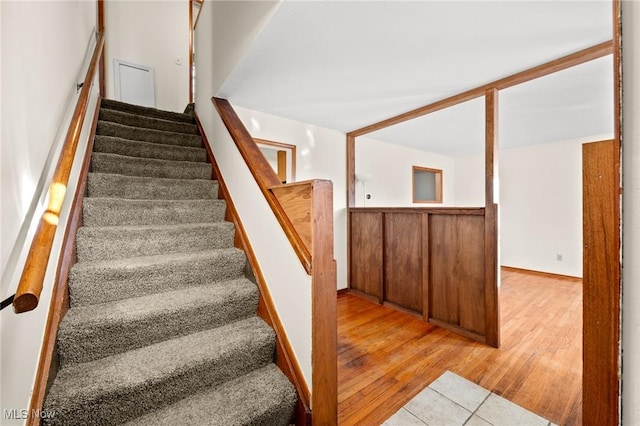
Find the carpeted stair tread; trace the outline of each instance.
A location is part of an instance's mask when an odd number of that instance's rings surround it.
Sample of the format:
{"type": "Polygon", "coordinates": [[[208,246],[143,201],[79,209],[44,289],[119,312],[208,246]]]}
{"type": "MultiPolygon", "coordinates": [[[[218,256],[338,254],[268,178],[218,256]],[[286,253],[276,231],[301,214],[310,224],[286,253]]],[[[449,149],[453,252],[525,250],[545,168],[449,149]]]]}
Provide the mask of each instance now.
{"type": "Polygon", "coordinates": [[[285,426],[290,424],[289,417],[295,408],[296,402],[296,396],[295,389],[281,371],[273,363],[217,387],[183,399],[174,404],[128,422],[125,426],[138,426],[175,425],[182,424],[208,426],[241,426],[256,425],[285,426]]]}
{"type": "Polygon", "coordinates": [[[46,399],[44,409],[57,412],[49,424],[69,425],[105,424],[119,424],[176,402],[185,396],[216,386],[268,364],[273,360],[275,345],[275,335],[272,329],[256,316],[224,326],[180,337],[91,362],[72,365],[59,371],[46,399]]]}
{"type": "Polygon", "coordinates": [[[124,155],[132,157],[151,158],[181,161],[197,161],[202,162],[206,161],[206,150],[203,148],[190,147],[152,143],[139,141],[130,140],[109,136],[96,136],[94,142],[93,152],[100,152],[124,155]]]}
{"type": "Polygon", "coordinates": [[[68,311],[60,325],[57,340],[61,366],[91,361],[180,336],[220,326],[256,315],[258,303],[258,291],[256,285],[245,278],[234,280],[200,286],[188,287],[176,290],[96,305],[72,308],[68,311]]]}
{"type": "Polygon", "coordinates": [[[198,147],[202,147],[202,140],[199,135],[195,135],[142,128],[134,127],[106,121],[98,120],[96,135],[117,137],[130,140],[134,140],[153,143],[183,146],[198,147]]]}
{"type": "Polygon", "coordinates": [[[220,222],[224,220],[226,208],[225,200],[148,200],[130,199],[85,197],[83,201],[83,226],[155,225],[220,222]]]}
{"type": "Polygon", "coordinates": [[[202,162],[177,161],[132,157],[115,154],[93,152],[91,162],[91,172],[118,174],[130,176],[167,178],[182,179],[210,179],[212,172],[211,164],[202,162]]]}
{"type": "Polygon", "coordinates": [[[166,225],[131,226],[79,227],[76,237],[76,249],[78,262],[113,259],[173,253],[209,250],[229,247],[233,246],[234,236],[234,225],[228,221],[217,223],[166,225]]]}
{"type": "Polygon", "coordinates": [[[105,173],[89,173],[87,183],[87,197],[113,197],[131,199],[169,199],[176,200],[199,199],[216,199],[218,194],[218,181],[191,179],[179,179],[139,177],[105,173]]]}
{"type": "Polygon", "coordinates": [[[191,134],[197,135],[198,131],[196,125],[191,123],[172,121],[143,115],[139,115],[129,112],[106,109],[101,109],[99,113],[99,120],[112,122],[129,126],[158,130],[180,133],[191,134]]]}
{"type": "Polygon", "coordinates": [[[158,118],[166,120],[184,122],[189,123],[193,123],[194,121],[193,115],[176,112],[161,110],[155,108],[136,105],[126,103],[114,100],[102,98],[101,108],[122,111],[145,116],[158,118]]]}
{"type": "Polygon", "coordinates": [[[102,303],[141,296],[239,278],[243,275],[246,263],[246,256],[242,250],[233,247],[229,248],[196,252],[166,254],[151,256],[77,263],[71,268],[69,279],[70,307],[76,307],[102,303]]]}

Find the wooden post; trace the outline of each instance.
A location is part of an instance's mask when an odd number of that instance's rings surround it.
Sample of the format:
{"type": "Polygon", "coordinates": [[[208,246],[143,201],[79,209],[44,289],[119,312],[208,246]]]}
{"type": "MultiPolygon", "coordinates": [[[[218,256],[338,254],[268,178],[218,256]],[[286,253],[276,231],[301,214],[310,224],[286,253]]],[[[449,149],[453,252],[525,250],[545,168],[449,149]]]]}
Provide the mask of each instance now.
{"type": "Polygon", "coordinates": [[[496,347],[500,346],[500,327],[498,289],[499,270],[498,259],[498,206],[497,202],[498,192],[498,91],[495,87],[485,91],[485,243],[485,335],[487,344],[496,347]]]}

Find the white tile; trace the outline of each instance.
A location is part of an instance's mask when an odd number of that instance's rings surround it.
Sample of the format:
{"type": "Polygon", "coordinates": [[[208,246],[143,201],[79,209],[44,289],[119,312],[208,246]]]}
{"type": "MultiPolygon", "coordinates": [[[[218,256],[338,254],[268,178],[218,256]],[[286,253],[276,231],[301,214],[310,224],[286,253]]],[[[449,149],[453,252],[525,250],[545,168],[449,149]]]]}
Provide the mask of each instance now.
{"type": "Polygon", "coordinates": [[[471,412],[431,389],[427,388],[408,403],[404,407],[414,415],[429,425],[434,426],[461,426],[471,416],[471,412]]]}
{"type": "Polygon", "coordinates": [[[404,408],[402,408],[382,424],[385,426],[425,426],[425,423],[420,420],[404,408]]]}
{"type": "Polygon", "coordinates": [[[441,375],[438,379],[429,385],[429,387],[460,405],[473,413],[486,398],[489,395],[490,391],[454,373],[447,371],[441,375]]]}
{"type": "Polygon", "coordinates": [[[489,423],[481,418],[475,415],[473,415],[467,422],[464,426],[493,426],[489,423]]]}
{"type": "Polygon", "coordinates": [[[547,426],[549,421],[495,394],[491,394],[475,413],[479,417],[496,426],[511,426],[515,425],[524,426],[547,426]]]}

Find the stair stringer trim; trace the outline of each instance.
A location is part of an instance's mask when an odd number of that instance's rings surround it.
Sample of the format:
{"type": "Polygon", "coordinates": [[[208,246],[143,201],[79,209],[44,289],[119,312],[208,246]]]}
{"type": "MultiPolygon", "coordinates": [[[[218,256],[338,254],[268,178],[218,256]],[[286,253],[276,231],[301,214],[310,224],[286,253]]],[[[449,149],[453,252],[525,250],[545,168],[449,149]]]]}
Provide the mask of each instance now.
{"type": "Polygon", "coordinates": [[[102,98],[100,94],[97,100],[88,141],[84,155],[76,191],[74,195],[63,237],[52,292],[52,296],[48,312],[30,403],[30,407],[26,424],[28,426],[40,426],[40,419],[32,414],[40,411],[43,407],[46,394],[57,374],[58,368],[56,345],[57,334],[60,323],[69,308],[69,293],[68,284],[69,272],[76,262],[76,234],[82,223],[83,202],[86,191],[87,179],[90,166],[102,98]]]}
{"type": "Polygon", "coordinates": [[[252,275],[251,280],[256,282],[259,292],[258,316],[274,329],[276,337],[276,363],[294,386],[298,395],[295,424],[299,426],[311,425],[310,392],[285,331],[277,312],[265,279],[236,208],[229,193],[223,177],[219,169],[210,145],[197,113],[193,116],[203,141],[203,146],[207,152],[207,162],[212,163],[212,179],[217,180],[219,184],[218,199],[224,199],[227,207],[225,220],[233,223],[236,231],[234,245],[245,252],[252,275]]]}

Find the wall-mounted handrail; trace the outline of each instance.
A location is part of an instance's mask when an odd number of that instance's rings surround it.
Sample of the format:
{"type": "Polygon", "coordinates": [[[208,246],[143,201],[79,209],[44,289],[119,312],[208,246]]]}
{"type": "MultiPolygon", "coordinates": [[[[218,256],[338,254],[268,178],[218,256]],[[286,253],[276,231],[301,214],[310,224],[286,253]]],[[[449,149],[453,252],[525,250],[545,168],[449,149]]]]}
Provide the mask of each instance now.
{"type": "Polygon", "coordinates": [[[213,97],[212,101],[242,156],[249,168],[260,189],[281,226],[307,273],[311,274],[312,265],[311,260],[311,248],[306,245],[275,195],[271,190],[272,187],[280,186],[281,183],[273,169],[259,149],[228,101],[224,99],[213,97]]]}
{"type": "Polygon", "coordinates": [[[22,313],[35,309],[38,305],[56,230],[68,183],[87,109],[91,87],[91,83],[95,76],[98,64],[102,57],[105,39],[103,34],[98,34],[95,48],[89,66],[64,142],[49,190],[48,203],[47,207],[41,218],[34,236],[31,245],[13,302],[15,313],[22,313]]]}

